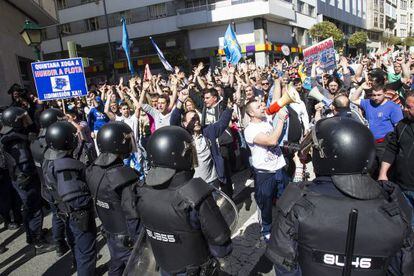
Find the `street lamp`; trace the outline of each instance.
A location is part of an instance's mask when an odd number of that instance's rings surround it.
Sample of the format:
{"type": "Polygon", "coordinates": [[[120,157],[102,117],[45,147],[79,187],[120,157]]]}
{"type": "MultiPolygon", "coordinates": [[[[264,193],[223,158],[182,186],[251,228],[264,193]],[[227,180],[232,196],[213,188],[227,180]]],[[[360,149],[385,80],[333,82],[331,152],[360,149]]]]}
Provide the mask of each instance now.
{"type": "Polygon", "coordinates": [[[26,19],[23,29],[20,33],[20,34],[24,40],[27,45],[33,47],[36,55],[37,59],[40,60],[40,51],[39,47],[41,42],[41,28],[36,24],[26,19]]]}

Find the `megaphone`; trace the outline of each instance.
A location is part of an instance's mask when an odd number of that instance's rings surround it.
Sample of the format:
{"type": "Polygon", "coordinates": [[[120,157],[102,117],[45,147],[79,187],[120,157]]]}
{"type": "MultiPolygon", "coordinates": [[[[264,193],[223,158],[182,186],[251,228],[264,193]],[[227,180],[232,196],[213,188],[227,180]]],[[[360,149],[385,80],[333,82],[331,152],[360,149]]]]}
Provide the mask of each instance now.
{"type": "Polygon", "coordinates": [[[294,102],[298,103],[300,101],[300,97],[298,93],[294,87],[290,86],[287,92],[288,93],[283,94],[281,98],[280,98],[266,109],[266,113],[269,115],[276,113],[282,108],[286,105],[294,102]]]}
{"type": "Polygon", "coordinates": [[[316,87],[315,87],[309,92],[309,96],[315,99],[320,102],[323,102],[326,107],[328,107],[332,104],[332,100],[329,99],[324,96],[320,93],[318,88],[316,87]]]}

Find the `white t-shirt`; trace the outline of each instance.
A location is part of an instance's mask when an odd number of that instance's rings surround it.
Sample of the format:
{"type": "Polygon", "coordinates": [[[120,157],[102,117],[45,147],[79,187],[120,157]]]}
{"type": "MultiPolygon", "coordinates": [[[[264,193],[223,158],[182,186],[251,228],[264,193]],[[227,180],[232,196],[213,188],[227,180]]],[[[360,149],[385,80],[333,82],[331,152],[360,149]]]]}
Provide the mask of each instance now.
{"type": "Polygon", "coordinates": [[[252,159],[252,164],[254,168],[261,170],[271,171],[275,171],[283,168],[286,164],[284,157],[279,146],[264,146],[256,144],[253,142],[256,136],[260,133],[268,134],[272,132],[273,128],[270,122],[264,121],[259,123],[251,122],[249,124],[244,131],[245,139],[248,144],[251,151],[252,159]]]}
{"type": "Polygon", "coordinates": [[[217,175],[215,167],[210,148],[210,143],[208,139],[202,135],[197,136],[199,137],[194,137],[194,141],[197,152],[198,161],[198,165],[195,169],[194,178],[198,177],[202,179],[208,183],[213,181],[217,179],[217,175]]]}
{"type": "Polygon", "coordinates": [[[162,127],[171,125],[170,124],[170,120],[172,112],[170,112],[165,115],[163,114],[155,108],[147,104],[143,104],[142,107],[142,109],[154,119],[155,127],[156,130],[162,127]]]}
{"type": "Polygon", "coordinates": [[[127,118],[123,116],[116,116],[115,120],[118,121],[124,122],[125,123],[133,130],[134,134],[135,141],[138,141],[139,133],[139,127],[138,118],[134,115],[136,114],[132,114],[127,118]]]}

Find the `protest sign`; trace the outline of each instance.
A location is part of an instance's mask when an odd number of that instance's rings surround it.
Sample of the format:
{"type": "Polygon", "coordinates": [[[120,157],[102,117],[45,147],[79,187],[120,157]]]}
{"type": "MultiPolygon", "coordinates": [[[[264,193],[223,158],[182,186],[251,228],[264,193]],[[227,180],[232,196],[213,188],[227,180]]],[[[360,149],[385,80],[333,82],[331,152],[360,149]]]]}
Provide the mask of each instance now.
{"type": "Polygon", "coordinates": [[[33,62],[31,65],[36,88],[39,100],[46,101],[50,100],[63,99],[75,97],[86,96],[88,91],[87,87],[82,58],[70,58],[68,59],[33,62]]]}
{"type": "Polygon", "coordinates": [[[311,68],[314,62],[320,61],[322,70],[327,71],[336,68],[335,54],[334,43],[333,38],[329,38],[322,41],[303,50],[304,61],[306,68],[311,68]]]}

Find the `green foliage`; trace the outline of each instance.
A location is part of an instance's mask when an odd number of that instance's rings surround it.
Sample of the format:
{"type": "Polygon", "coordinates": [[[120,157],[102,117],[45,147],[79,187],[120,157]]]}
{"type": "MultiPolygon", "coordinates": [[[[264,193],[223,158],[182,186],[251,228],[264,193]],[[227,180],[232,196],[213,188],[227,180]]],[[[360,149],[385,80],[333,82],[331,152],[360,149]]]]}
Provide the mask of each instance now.
{"type": "Polygon", "coordinates": [[[367,33],[363,31],[359,31],[354,33],[349,37],[348,42],[348,44],[355,47],[362,46],[366,45],[368,38],[367,33]]]}
{"type": "Polygon", "coordinates": [[[407,46],[414,46],[414,37],[408,37],[404,39],[404,45],[407,46]]]}
{"type": "Polygon", "coordinates": [[[341,43],[344,37],[344,33],[339,29],[337,27],[334,23],[328,21],[324,21],[314,25],[310,28],[309,32],[312,37],[318,41],[321,41],[330,37],[334,37],[333,38],[334,41],[337,45],[341,43]]]}
{"type": "Polygon", "coordinates": [[[383,37],[382,41],[389,46],[396,45],[402,45],[402,39],[398,37],[392,36],[388,36],[390,37],[383,37]]]}

